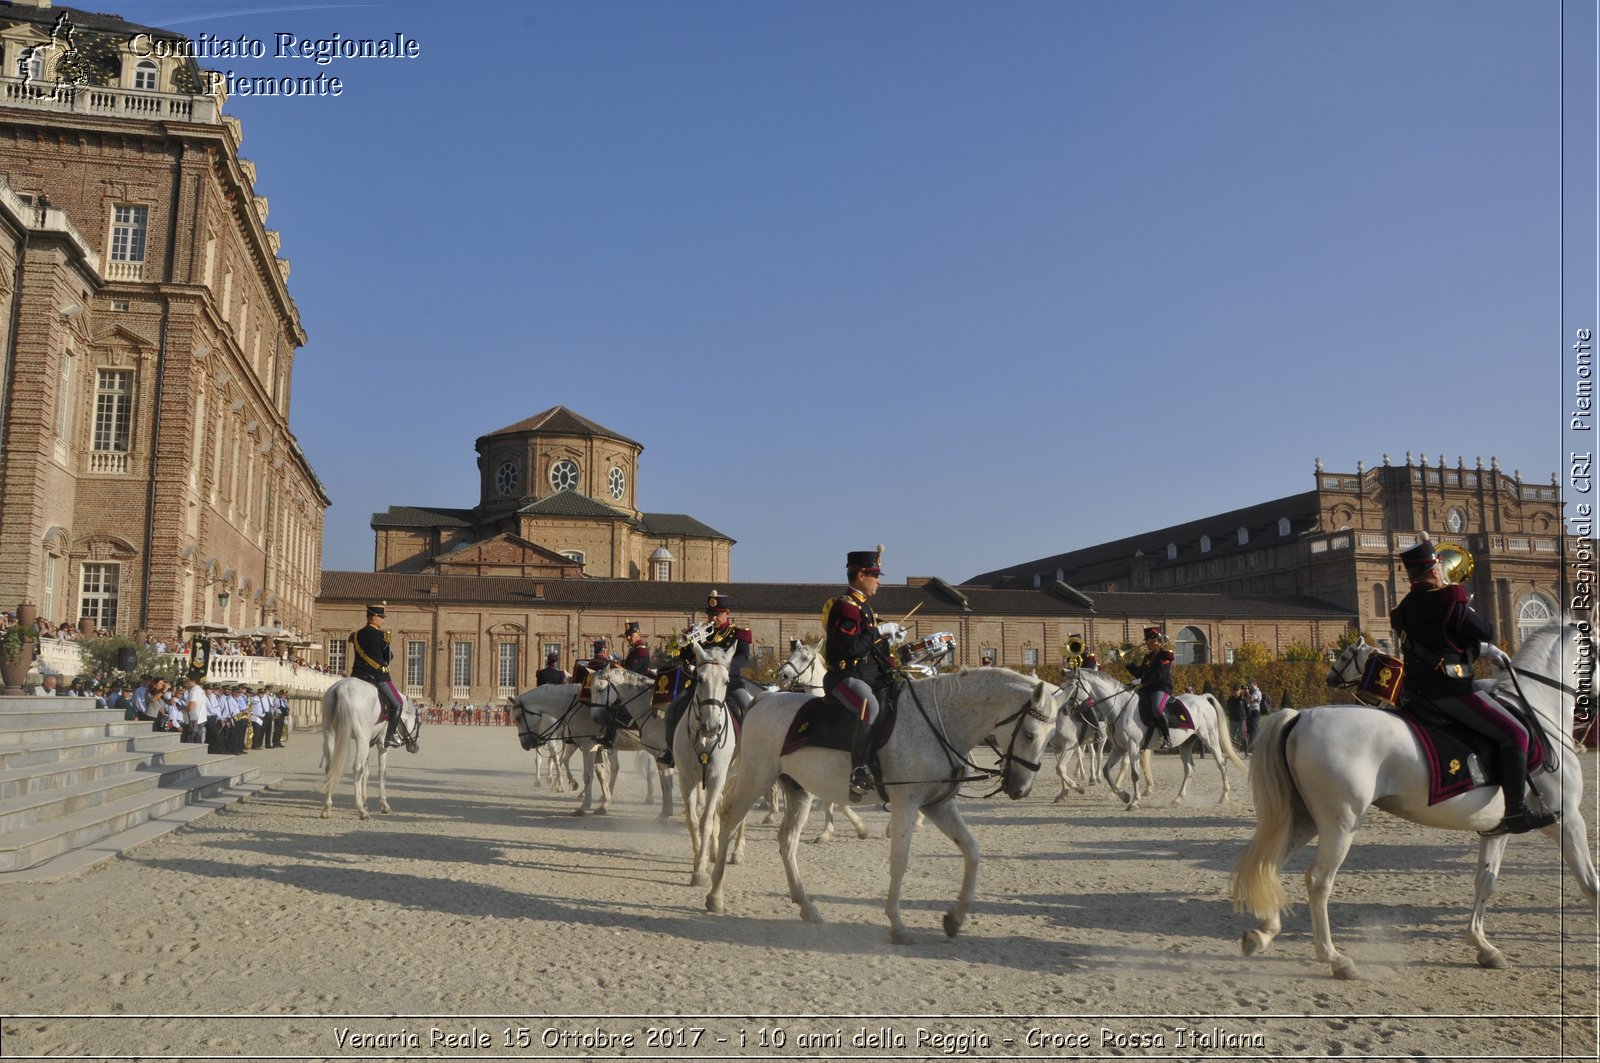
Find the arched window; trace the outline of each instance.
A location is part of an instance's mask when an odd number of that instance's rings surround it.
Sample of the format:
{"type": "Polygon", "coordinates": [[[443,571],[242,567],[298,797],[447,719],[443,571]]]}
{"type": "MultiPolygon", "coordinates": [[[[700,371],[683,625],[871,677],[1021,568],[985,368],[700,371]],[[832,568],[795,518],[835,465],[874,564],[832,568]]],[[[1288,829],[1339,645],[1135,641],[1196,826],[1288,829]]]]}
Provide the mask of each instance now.
{"type": "Polygon", "coordinates": [[[1279,519],[1278,524],[1278,534],[1282,537],[1287,537],[1290,533],[1290,522],[1288,518],[1284,517],[1279,519]]]}
{"type": "Polygon", "coordinates": [[[1200,542],[1200,549],[1202,553],[1208,553],[1211,548],[1211,540],[1209,535],[1202,535],[1200,542]]]}
{"type": "Polygon", "coordinates": [[[1375,583],[1371,586],[1372,608],[1373,615],[1381,620],[1388,617],[1387,596],[1386,589],[1383,584],[1375,583]]]}
{"type": "Polygon", "coordinates": [[[1248,529],[1241,525],[1237,530],[1236,534],[1237,538],[1237,544],[1242,546],[1247,544],[1249,539],[1248,529]]]}
{"type": "Polygon", "coordinates": [[[1205,664],[1209,662],[1208,649],[1204,633],[1195,627],[1190,626],[1180,629],[1174,640],[1174,651],[1177,664],[1205,664]]]}
{"type": "Polygon", "coordinates": [[[1168,542],[1166,549],[1166,555],[1168,560],[1174,560],[1177,555],[1177,547],[1175,543],[1168,542]]]}
{"type": "Polygon", "coordinates": [[[1556,619],[1556,609],[1553,601],[1540,592],[1532,592],[1524,596],[1518,603],[1516,611],[1517,637],[1519,646],[1532,633],[1556,619]]]}
{"type": "Polygon", "coordinates": [[[133,88],[138,89],[155,91],[158,87],[158,80],[159,74],[157,65],[149,60],[143,60],[136,65],[134,72],[134,81],[133,88]]]}

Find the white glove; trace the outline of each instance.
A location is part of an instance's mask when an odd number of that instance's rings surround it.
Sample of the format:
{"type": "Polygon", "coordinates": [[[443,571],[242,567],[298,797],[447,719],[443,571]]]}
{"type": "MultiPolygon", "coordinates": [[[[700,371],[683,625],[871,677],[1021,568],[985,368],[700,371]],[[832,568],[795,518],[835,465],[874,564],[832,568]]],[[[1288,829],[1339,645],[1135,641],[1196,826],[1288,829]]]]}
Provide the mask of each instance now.
{"type": "Polygon", "coordinates": [[[1492,643],[1485,642],[1480,644],[1480,655],[1489,658],[1495,666],[1503,670],[1509,670],[1511,666],[1511,658],[1499,647],[1492,643]]]}
{"type": "Polygon", "coordinates": [[[890,620],[877,625],[878,633],[892,645],[896,645],[904,641],[906,636],[903,627],[897,623],[890,620]]]}

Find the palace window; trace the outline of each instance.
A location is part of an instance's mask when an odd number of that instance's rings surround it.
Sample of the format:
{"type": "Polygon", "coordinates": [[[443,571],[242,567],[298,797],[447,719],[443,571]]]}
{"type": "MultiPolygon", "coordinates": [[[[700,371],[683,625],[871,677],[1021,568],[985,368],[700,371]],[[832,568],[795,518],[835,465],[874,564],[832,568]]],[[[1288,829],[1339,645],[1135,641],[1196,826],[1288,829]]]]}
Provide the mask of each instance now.
{"type": "Polygon", "coordinates": [[[1174,652],[1177,664],[1208,664],[1208,653],[1204,633],[1195,627],[1185,627],[1178,632],[1174,642],[1174,652]]]}
{"type": "Polygon", "coordinates": [[[514,641],[499,642],[497,648],[497,682],[499,696],[505,697],[515,693],[518,682],[518,654],[519,644],[514,641]]]}
{"type": "Polygon", "coordinates": [[[406,645],[406,685],[408,689],[420,692],[425,688],[427,642],[420,640],[407,640],[406,645]]]}
{"type": "Polygon", "coordinates": [[[131,370],[103,370],[98,370],[92,446],[94,452],[124,454],[129,450],[129,440],[131,416],[131,388],[133,375],[131,370]]]}
{"type": "Polygon", "coordinates": [[[158,79],[159,73],[156,64],[148,60],[143,60],[135,67],[133,88],[153,91],[158,88],[158,79]]]}
{"type": "Polygon", "coordinates": [[[347,674],[348,668],[347,653],[348,641],[330,636],[327,646],[327,661],[329,670],[335,674],[342,675],[347,674]]]}
{"type": "Polygon", "coordinates": [[[469,641],[457,641],[452,644],[452,686],[456,688],[465,688],[471,686],[472,674],[472,656],[473,644],[469,641]]]}
{"type": "Polygon", "coordinates": [[[1024,647],[1022,651],[1022,662],[1024,666],[1037,667],[1040,662],[1040,650],[1036,647],[1024,647]]]}
{"type": "Polygon", "coordinates": [[[1519,646],[1529,635],[1552,622],[1556,616],[1554,603],[1541,593],[1535,592],[1526,595],[1517,605],[1517,634],[1519,646]]]}
{"type": "Polygon", "coordinates": [[[79,616],[89,618],[95,627],[114,630],[117,622],[118,588],[120,565],[113,563],[84,563],[81,575],[79,616]]]}
{"type": "Polygon", "coordinates": [[[548,642],[544,644],[544,658],[547,659],[552,654],[556,655],[558,668],[561,664],[561,658],[563,651],[562,643],[556,642],[548,642]]]}
{"type": "Polygon", "coordinates": [[[143,263],[145,259],[145,247],[148,219],[148,208],[144,206],[120,205],[114,208],[110,256],[113,262],[143,263]]]}

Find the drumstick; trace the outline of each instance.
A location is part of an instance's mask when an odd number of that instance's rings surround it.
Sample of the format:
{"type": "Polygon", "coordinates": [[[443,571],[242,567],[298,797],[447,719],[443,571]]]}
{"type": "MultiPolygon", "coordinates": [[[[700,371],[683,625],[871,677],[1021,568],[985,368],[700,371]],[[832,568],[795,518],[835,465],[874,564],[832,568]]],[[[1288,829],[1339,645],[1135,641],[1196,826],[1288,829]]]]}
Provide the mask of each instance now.
{"type": "Polygon", "coordinates": [[[900,623],[903,626],[905,622],[921,608],[924,603],[920,602],[903,617],[900,623]]]}

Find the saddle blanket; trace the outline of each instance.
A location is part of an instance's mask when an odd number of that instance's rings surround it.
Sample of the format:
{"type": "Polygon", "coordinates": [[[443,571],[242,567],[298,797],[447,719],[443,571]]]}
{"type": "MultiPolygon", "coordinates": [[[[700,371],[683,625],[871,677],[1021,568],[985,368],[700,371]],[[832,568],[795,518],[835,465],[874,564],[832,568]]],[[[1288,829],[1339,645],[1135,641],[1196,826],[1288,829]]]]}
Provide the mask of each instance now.
{"type": "MultiPolygon", "coordinates": [[[[1500,781],[1496,743],[1487,737],[1444,718],[1430,708],[1407,706],[1394,710],[1411,730],[1423,754],[1429,775],[1428,804],[1434,805],[1481,786],[1497,786],[1500,781]]],[[[1544,764],[1546,749],[1536,734],[1530,734],[1529,771],[1537,770],[1544,764]]]]}
{"type": "MultiPolygon", "coordinates": [[[[851,752],[857,720],[844,705],[830,697],[823,696],[809,699],[795,715],[786,733],[779,755],[788,755],[800,749],[810,747],[851,752]]],[[[881,711],[873,727],[872,750],[880,749],[887,738],[888,728],[884,725],[889,712],[881,711]]]]}
{"type": "MultiPolygon", "coordinates": [[[[1195,730],[1195,725],[1186,705],[1177,696],[1168,696],[1163,704],[1169,730],[1195,730]]],[[[1147,728],[1153,727],[1155,723],[1154,716],[1141,706],[1140,711],[1141,723],[1147,728]]]]}

